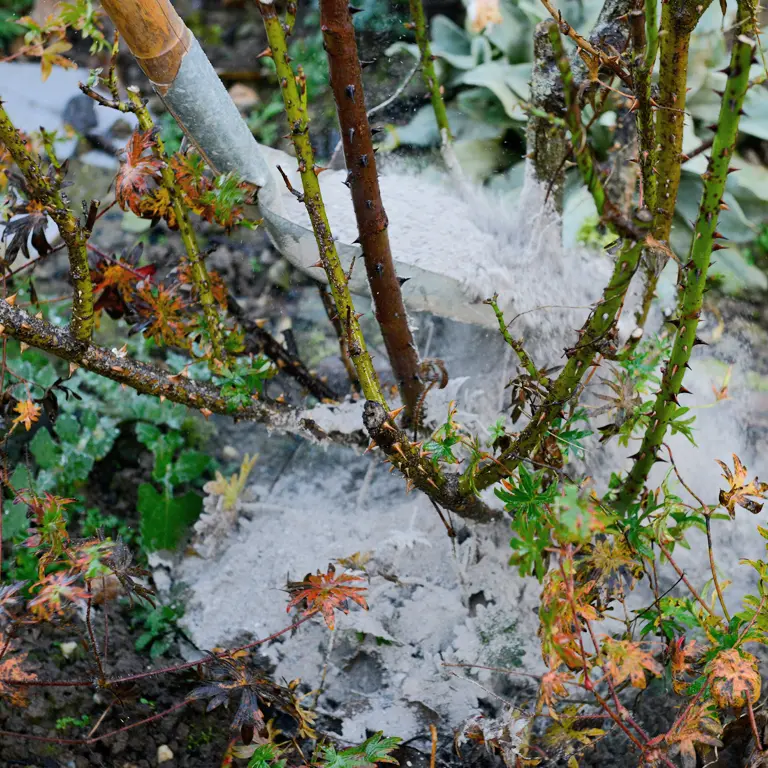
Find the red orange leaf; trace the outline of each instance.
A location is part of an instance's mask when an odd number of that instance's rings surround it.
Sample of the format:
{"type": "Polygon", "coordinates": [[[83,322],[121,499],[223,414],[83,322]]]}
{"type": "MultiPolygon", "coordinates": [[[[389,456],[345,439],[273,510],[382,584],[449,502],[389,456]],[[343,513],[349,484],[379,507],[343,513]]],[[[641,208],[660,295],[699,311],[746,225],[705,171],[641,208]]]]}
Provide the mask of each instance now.
{"type": "Polygon", "coordinates": [[[143,205],[142,198],[150,193],[161,178],[161,172],[165,165],[164,161],[151,154],[156,145],[155,138],[155,130],[143,132],[137,131],[133,134],[126,147],[123,160],[115,179],[115,194],[118,202],[123,210],[129,209],[137,216],[143,216],[143,205]]]}
{"type": "Polygon", "coordinates": [[[333,630],[335,626],[334,608],[348,614],[347,600],[351,600],[367,610],[368,606],[362,594],[366,588],[351,585],[355,582],[365,581],[362,577],[345,574],[336,576],[334,566],[329,564],[327,572],[314,575],[308,574],[302,582],[289,582],[287,586],[291,599],[287,607],[288,612],[293,607],[301,605],[305,608],[304,615],[320,612],[323,616],[329,629],[333,630]]]}

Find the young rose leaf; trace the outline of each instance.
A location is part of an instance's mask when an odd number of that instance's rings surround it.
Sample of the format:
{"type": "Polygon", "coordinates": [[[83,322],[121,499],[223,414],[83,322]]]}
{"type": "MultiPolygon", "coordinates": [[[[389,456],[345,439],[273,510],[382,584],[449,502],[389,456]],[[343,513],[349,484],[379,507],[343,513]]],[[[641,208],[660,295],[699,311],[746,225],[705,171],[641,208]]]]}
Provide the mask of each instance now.
{"type": "Polygon", "coordinates": [[[709,676],[709,681],[712,693],[716,703],[721,709],[734,708],[739,709],[745,706],[748,701],[753,704],[759,699],[761,688],[761,679],[758,669],[758,660],[750,654],[733,648],[721,651],[711,660],[705,669],[709,676]]]}
{"type": "Polygon", "coordinates": [[[19,414],[12,422],[14,427],[19,424],[25,424],[26,431],[30,431],[33,423],[38,421],[42,409],[31,399],[18,402],[15,407],[15,412],[19,414]]]}
{"type": "Polygon", "coordinates": [[[768,484],[758,482],[757,477],[752,481],[747,482],[747,469],[741,462],[737,455],[732,454],[734,466],[733,472],[723,461],[716,460],[723,470],[723,476],[730,486],[728,491],[720,490],[719,499],[720,504],[726,508],[731,518],[735,518],[737,504],[738,505],[754,514],[758,514],[764,506],[748,497],[754,497],[763,499],[768,491],[768,484]]]}
{"type": "Polygon", "coordinates": [[[155,129],[145,132],[137,131],[132,135],[125,149],[120,168],[115,178],[115,193],[117,201],[123,210],[130,210],[140,218],[143,214],[143,198],[152,191],[161,178],[161,172],[165,165],[164,161],[154,155],[153,151],[156,146],[155,129]]]}
{"type": "Polygon", "coordinates": [[[362,577],[343,574],[336,576],[334,566],[329,564],[327,572],[323,574],[318,571],[316,575],[307,574],[302,582],[290,582],[286,585],[291,598],[286,611],[296,606],[304,608],[304,617],[320,611],[329,629],[333,630],[335,626],[334,608],[348,614],[347,600],[352,600],[366,610],[369,609],[363,594],[365,587],[352,586],[353,582],[365,581],[362,577]]]}
{"type": "Polygon", "coordinates": [[[608,637],[602,644],[601,651],[604,657],[605,671],[616,686],[628,678],[632,686],[641,689],[646,688],[646,670],[656,676],[662,675],[663,668],[653,657],[652,653],[639,643],[626,640],[615,640],[608,637]]]}

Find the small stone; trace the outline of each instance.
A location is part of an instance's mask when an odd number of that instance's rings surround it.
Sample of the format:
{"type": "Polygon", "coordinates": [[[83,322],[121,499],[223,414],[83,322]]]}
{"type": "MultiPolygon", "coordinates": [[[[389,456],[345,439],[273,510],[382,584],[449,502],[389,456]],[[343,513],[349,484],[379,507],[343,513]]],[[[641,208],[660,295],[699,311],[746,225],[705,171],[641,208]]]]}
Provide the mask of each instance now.
{"type": "Polygon", "coordinates": [[[78,647],[78,643],[75,641],[61,642],[60,649],[63,655],[67,659],[69,659],[78,647]]]}
{"type": "Polygon", "coordinates": [[[174,755],[171,749],[166,745],[160,745],[157,750],[157,759],[158,765],[173,760],[174,755]]]}
{"type": "Polygon", "coordinates": [[[240,457],[240,453],[234,446],[230,445],[225,445],[222,450],[222,454],[225,459],[232,461],[238,460],[240,457]]]}
{"type": "Polygon", "coordinates": [[[250,87],[240,83],[236,83],[229,89],[228,93],[239,110],[246,111],[254,107],[260,100],[256,91],[250,87]]]}

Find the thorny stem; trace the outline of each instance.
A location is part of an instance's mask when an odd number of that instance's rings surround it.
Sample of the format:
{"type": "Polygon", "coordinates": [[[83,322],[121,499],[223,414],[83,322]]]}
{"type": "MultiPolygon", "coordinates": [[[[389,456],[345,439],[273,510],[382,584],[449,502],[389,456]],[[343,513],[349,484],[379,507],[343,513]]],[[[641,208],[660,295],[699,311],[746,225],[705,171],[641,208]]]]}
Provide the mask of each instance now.
{"type": "Polygon", "coordinates": [[[504,340],[516,353],[522,366],[533,379],[537,381],[545,387],[548,387],[549,381],[547,377],[537,369],[533,361],[523,347],[522,341],[513,338],[506,323],[502,312],[498,305],[498,294],[494,294],[492,298],[484,300],[484,303],[489,305],[493,310],[499,324],[499,329],[504,340]]]}
{"type": "Polygon", "coordinates": [[[67,208],[57,184],[44,175],[0,102],[0,143],[5,146],[24,177],[33,197],[45,207],[47,213],[56,224],[62,239],[66,243],[69,260],[69,271],[73,286],[73,301],[70,328],[73,338],[81,343],[90,341],[94,325],[93,291],[86,247],[90,233],[67,208]]]}
{"type": "Polygon", "coordinates": [[[322,302],[328,318],[337,336],[341,360],[346,372],[353,390],[358,393],[360,389],[356,371],[350,359],[346,342],[346,338],[335,308],[333,297],[326,285],[318,282],[318,287],[322,302]]]}
{"type": "Polygon", "coordinates": [[[651,93],[651,78],[658,50],[658,33],[657,0],[645,0],[643,10],[638,8],[630,13],[633,49],[632,53],[631,70],[634,82],[634,94],[637,106],[636,115],[638,146],[638,160],[641,170],[643,205],[653,212],[656,206],[657,175],[654,169],[656,158],[656,147],[654,118],[651,93]]]}
{"type": "Polygon", "coordinates": [[[441,89],[436,73],[434,62],[435,58],[431,50],[422,0],[409,0],[411,21],[420,55],[423,81],[430,96],[432,106],[441,140],[441,153],[446,166],[451,173],[461,175],[461,170],[453,148],[453,138],[441,89]]]}
{"type": "MultiPolygon", "coordinates": [[[[466,472],[461,478],[460,490],[466,494],[483,490],[514,471],[520,463],[532,453],[554,420],[563,413],[564,408],[572,398],[585,374],[599,354],[613,345],[612,335],[615,331],[615,325],[631,280],[637,268],[642,248],[642,242],[625,241],[618,253],[613,273],[600,301],[592,311],[581,331],[577,344],[566,352],[568,361],[556,380],[549,385],[547,397],[515,442],[496,461],[482,468],[476,476],[466,472]]],[[[638,226],[642,226],[644,222],[638,220],[638,226]]],[[[638,215],[644,217],[642,210],[638,215]]]]}
{"type": "Polygon", "coordinates": [[[280,83],[291,139],[296,152],[304,193],[303,198],[317,242],[321,263],[327,275],[339,319],[347,337],[348,349],[366,399],[386,405],[386,401],[366,346],[341,262],[334,241],[322,197],[317,174],[319,170],[315,165],[314,153],[309,136],[309,118],[303,107],[296,80],[290,61],[284,31],[273,2],[263,2],[255,0],[263,19],[272,56],[280,83]]]}
{"type": "MultiPolygon", "coordinates": [[[[211,368],[216,368],[217,364],[225,361],[227,356],[222,337],[222,323],[213,294],[205,261],[201,254],[187,208],[183,202],[181,192],[172,169],[168,163],[168,159],[162,139],[159,134],[155,138],[155,150],[157,155],[164,163],[161,173],[162,183],[169,194],[180,235],[191,267],[191,275],[206,322],[212,349],[211,368]]],[[[148,131],[153,129],[154,123],[136,88],[128,88],[128,95],[137,116],[141,130],[148,131]]]]}
{"type": "Polygon", "coordinates": [[[411,332],[399,282],[393,262],[388,232],[388,221],[381,197],[371,131],[366,112],[362,75],[351,14],[347,0],[320,0],[321,26],[329,66],[330,80],[337,109],[347,170],[346,184],[350,188],[363,256],[376,315],[408,419],[411,421],[424,384],[419,375],[419,355],[411,332]]]}
{"type": "Polygon", "coordinates": [[[86,614],[85,621],[92,653],[95,660],[99,676],[99,684],[104,685],[106,681],[106,676],[98,646],[93,628],[92,617],[92,610],[93,598],[90,594],[91,590],[91,583],[86,580],[86,589],[89,593],[86,605],[86,614]]]}
{"type": "MultiPolygon", "coordinates": [[[[668,242],[676,205],[682,166],[683,131],[685,116],[689,48],[691,35],[701,16],[713,0],[670,0],[662,4],[661,28],[658,36],[660,62],[658,107],[656,114],[654,145],[657,150],[655,156],[657,176],[655,207],[651,209],[655,215],[654,236],[659,241],[668,242]]],[[[638,314],[638,323],[644,326],[654,295],[658,279],[666,257],[657,251],[654,258],[650,258],[646,276],[646,283],[641,309],[638,314]]]]}
{"type": "Polygon", "coordinates": [[[597,48],[588,40],[578,33],[563,17],[562,12],[558,10],[550,0],[542,0],[542,3],[558,26],[560,30],[574,42],[587,58],[609,69],[625,83],[631,86],[631,79],[623,66],[619,56],[610,56],[597,48]]]}
{"type": "MultiPolygon", "coordinates": [[[[688,259],[679,271],[678,284],[682,293],[679,305],[679,318],[672,324],[676,326],[675,340],[650,417],[649,424],[631,470],[617,496],[616,505],[621,510],[626,510],[640,492],[654,463],[668,427],[678,409],[678,397],[694,346],[701,343],[696,334],[702,307],[707,274],[712,252],[720,247],[714,241],[721,237],[716,229],[730,162],[734,154],[741,110],[749,85],[749,71],[755,47],[756,29],[754,18],[756,0],[740,0],[737,11],[742,33],[735,38],[713,147],[707,170],[703,177],[704,187],[688,259]]],[[[660,204],[666,192],[660,187],[660,204]]],[[[664,142],[664,136],[659,131],[659,140],[664,142]]],[[[671,2],[663,7],[669,9],[671,2]]]]}

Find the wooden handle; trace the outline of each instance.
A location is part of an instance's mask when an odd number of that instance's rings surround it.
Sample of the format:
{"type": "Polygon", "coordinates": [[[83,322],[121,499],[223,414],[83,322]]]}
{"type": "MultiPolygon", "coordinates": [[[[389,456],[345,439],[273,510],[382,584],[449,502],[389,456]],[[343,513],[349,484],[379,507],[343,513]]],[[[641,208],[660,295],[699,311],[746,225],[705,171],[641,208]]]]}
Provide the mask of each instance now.
{"type": "Polygon", "coordinates": [[[145,73],[153,83],[161,92],[172,84],[177,74],[183,59],[194,39],[192,34],[178,14],[169,0],[102,0],[102,6],[112,20],[145,73]]]}

